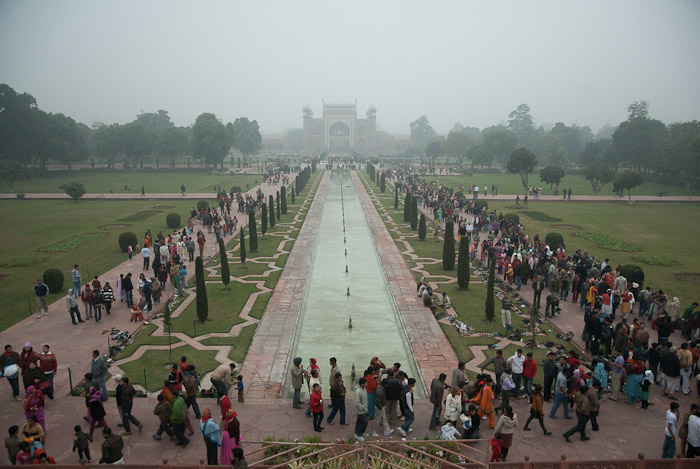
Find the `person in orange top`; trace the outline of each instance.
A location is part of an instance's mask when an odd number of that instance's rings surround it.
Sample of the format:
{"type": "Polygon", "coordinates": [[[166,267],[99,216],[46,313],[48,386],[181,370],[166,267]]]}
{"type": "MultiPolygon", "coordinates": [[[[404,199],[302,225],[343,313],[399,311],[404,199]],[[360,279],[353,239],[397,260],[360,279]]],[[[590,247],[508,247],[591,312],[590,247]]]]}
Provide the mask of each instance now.
{"type": "Polygon", "coordinates": [[[367,413],[369,420],[374,418],[374,408],[376,394],[376,390],[378,385],[376,380],[375,369],[373,366],[369,366],[365,372],[363,377],[367,380],[366,389],[368,397],[368,413],[367,413]]]}
{"type": "Polygon", "coordinates": [[[480,417],[487,416],[489,423],[489,428],[495,428],[495,424],[494,411],[492,401],[494,398],[492,387],[493,382],[490,376],[485,378],[485,381],[480,393],[476,396],[475,401],[479,403],[478,414],[480,417]]]}

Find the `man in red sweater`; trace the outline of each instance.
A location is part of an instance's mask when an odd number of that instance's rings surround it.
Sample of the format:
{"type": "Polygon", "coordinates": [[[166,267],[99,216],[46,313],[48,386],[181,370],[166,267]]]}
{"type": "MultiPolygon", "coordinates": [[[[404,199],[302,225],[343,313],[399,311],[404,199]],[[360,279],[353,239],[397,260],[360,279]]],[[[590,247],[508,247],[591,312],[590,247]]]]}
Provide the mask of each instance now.
{"type": "Polygon", "coordinates": [[[41,353],[39,357],[39,367],[44,373],[46,377],[50,383],[50,393],[49,397],[53,398],[53,385],[54,377],[57,371],[57,361],[56,357],[54,353],[50,351],[49,345],[43,345],[41,353]]]}
{"type": "Polygon", "coordinates": [[[525,388],[528,398],[532,397],[532,388],[533,380],[536,374],[537,370],[537,362],[533,359],[533,355],[530,351],[526,355],[526,359],[523,364],[523,376],[525,388]]]}

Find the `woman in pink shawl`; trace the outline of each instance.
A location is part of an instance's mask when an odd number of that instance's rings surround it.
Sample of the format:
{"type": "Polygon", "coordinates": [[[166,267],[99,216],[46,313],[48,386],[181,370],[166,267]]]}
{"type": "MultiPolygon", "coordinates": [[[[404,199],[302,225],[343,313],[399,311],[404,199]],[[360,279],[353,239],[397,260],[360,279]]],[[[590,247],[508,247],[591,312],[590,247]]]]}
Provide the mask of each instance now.
{"type": "Polygon", "coordinates": [[[39,388],[32,385],[27,388],[27,393],[24,399],[23,406],[24,406],[25,416],[28,421],[31,416],[35,416],[37,420],[40,424],[44,432],[46,432],[44,409],[44,399],[42,391],[39,388]]]}
{"type": "Polygon", "coordinates": [[[231,457],[233,449],[240,447],[240,426],[236,412],[229,408],[226,415],[221,440],[221,447],[220,464],[226,466],[231,465],[231,457]]]}
{"type": "Polygon", "coordinates": [[[121,302],[125,302],[127,297],[125,292],[122,287],[124,275],[120,274],[119,278],[117,281],[116,286],[119,293],[120,298],[121,302]]]}

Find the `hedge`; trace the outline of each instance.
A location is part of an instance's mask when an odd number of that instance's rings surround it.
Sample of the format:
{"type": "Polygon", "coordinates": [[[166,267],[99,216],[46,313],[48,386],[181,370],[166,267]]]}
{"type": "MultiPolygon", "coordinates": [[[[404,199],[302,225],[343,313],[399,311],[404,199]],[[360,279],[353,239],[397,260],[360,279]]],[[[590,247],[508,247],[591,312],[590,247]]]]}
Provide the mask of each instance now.
{"type": "Polygon", "coordinates": [[[63,289],[64,279],[64,275],[62,271],[54,268],[50,268],[45,270],[42,277],[43,283],[47,285],[51,293],[55,293],[59,292],[63,289]]]}
{"type": "Polygon", "coordinates": [[[178,228],[180,228],[181,224],[181,218],[179,214],[177,213],[171,212],[173,213],[169,213],[166,217],[166,223],[168,227],[173,229],[178,228]]]}
{"type": "Polygon", "coordinates": [[[560,247],[561,244],[563,244],[564,240],[563,236],[557,232],[551,232],[546,235],[545,239],[545,243],[549,245],[550,249],[553,251],[560,247]]]}
{"type": "Polygon", "coordinates": [[[138,242],[136,235],[132,232],[124,232],[119,235],[118,241],[120,248],[123,252],[128,252],[128,247],[132,245],[132,250],[138,242]]]}

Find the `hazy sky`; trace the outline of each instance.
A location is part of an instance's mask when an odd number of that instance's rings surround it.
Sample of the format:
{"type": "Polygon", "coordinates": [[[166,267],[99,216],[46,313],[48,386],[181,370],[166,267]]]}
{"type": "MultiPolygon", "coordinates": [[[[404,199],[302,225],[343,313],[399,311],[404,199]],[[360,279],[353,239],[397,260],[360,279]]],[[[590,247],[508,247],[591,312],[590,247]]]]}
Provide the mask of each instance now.
{"type": "Polygon", "coordinates": [[[507,121],[507,115],[521,103],[529,103],[535,122],[590,125],[594,131],[607,123],[614,125],[626,118],[626,105],[635,100],[648,99],[652,116],[667,122],[700,119],[700,1],[617,0],[585,1],[357,1],[152,1],[0,0],[0,82],[34,95],[43,110],[64,113],[88,125],[97,120],[109,123],[130,121],[141,111],[168,110],[176,125],[190,125],[201,112],[212,112],[227,122],[241,116],[257,119],[263,132],[275,132],[290,127],[301,127],[301,110],[306,103],[320,116],[322,101],[339,102],[357,101],[360,117],[371,104],[377,107],[379,127],[394,133],[408,133],[408,123],[425,113],[437,131],[445,134],[456,122],[480,128],[507,121]]]}

